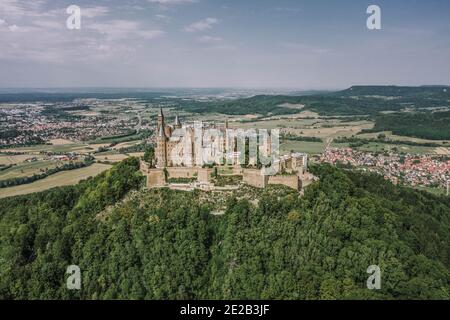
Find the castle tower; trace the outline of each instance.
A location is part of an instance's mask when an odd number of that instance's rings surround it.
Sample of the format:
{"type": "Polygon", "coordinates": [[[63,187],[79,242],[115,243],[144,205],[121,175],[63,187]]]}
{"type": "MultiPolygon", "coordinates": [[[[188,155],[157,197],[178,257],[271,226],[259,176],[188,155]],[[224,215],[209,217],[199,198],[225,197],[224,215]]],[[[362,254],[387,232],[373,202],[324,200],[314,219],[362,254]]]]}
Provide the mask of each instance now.
{"type": "Polygon", "coordinates": [[[160,168],[166,167],[167,165],[167,138],[165,134],[164,127],[164,123],[162,123],[159,128],[158,136],[157,137],[156,141],[157,143],[155,151],[156,162],[156,166],[160,168]]]}
{"type": "Polygon", "coordinates": [[[179,117],[180,116],[176,115],[174,123],[174,129],[181,129],[182,127],[182,125],[179,119],[179,117]]]}
{"type": "Polygon", "coordinates": [[[157,121],[157,132],[159,133],[161,127],[163,127],[164,130],[164,117],[163,113],[162,108],[160,108],[157,121]]]}

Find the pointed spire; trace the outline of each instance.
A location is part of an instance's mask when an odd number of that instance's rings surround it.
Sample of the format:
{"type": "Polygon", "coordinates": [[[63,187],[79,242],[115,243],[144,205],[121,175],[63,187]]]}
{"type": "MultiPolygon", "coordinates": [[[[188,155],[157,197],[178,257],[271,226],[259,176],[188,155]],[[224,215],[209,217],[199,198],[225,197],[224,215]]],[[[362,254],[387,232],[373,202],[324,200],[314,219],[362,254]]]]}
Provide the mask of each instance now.
{"type": "Polygon", "coordinates": [[[177,114],[175,118],[174,126],[175,125],[177,127],[181,127],[181,122],[180,122],[178,114],[177,114]]]}
{"type": "Polygon", "coordinates": [[[163,138],[167,137],[165,135],[164,127],[162,126],[160,126],[159,131],[159,137],[163,137],[163,138]]]}
{"type": "Polygon", "coordinates": [[[159,112],[158,116],[163,117],[164,117],[162,108],[161,106],[159,112]]]}

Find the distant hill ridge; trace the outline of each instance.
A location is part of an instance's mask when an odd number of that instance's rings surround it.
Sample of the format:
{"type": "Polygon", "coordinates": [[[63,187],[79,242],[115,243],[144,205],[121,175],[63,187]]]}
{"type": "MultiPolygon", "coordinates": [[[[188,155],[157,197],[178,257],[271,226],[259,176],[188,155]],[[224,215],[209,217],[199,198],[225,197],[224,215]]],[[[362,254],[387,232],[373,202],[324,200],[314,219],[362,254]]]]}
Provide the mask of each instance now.
{"type": "Polygon", "coordinates": [[[46,93],[0,94],[0,102],[21,102],[44,101],[52,102],[71,101],[78,98],[95,98],[104,99],[135,98],[148,103],[154,103],[169,102],[173,105],[188,112],[203,113],[218,113],[232,115],[239,115],[254,114],[264,116],[295,114],[300,111],[295,108],[290,108],[282,105],[287,103],[304,105],[306,110],[310,110],[323,115],[355,115],[374,116],[384,111],[399,111],[407,107],[425,109],[450,107],[450,86],[443,85],[407,86],[382,85],[373,86],[356,85],[344,90],[333,92],[308,92],[295,95],[282,94],[278,95],[256,95],[252,97],[225,100],[219,99],[204,101],[174,97],[164,97],[154,92],[106,93],[84,93],[52,94],[46,93]]]}
{"type": "Polygon", "coordinates": [[[418,96],[437,95],[446,94],[450,99],[450,86],[440,85],[411,86],[394,86],[396,85],[384,86],[383,85],[373,86],[356,85],[342,91],[337,92],[338,94],[343,95],[365,95],[388,96],[400,96],[405,97],[418,96]]]}

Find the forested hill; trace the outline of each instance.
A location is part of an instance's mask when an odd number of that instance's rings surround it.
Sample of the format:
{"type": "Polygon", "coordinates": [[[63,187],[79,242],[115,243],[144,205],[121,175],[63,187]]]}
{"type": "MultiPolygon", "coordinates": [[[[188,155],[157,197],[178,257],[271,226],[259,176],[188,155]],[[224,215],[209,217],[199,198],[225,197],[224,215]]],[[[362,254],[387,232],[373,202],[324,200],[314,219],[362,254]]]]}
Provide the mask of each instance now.
{"type": "Polygon", "coordinates": [[[354,86],[345,90],[331,93],[323,93],[298,96],[280,95],[261,95],[228,101],[210,101],[206,102],[179,100],[174,101],[183,109],[190,112],[205,113],[213,112],[236,115],[252,114],[269,115],[277,115],[294,114],[300,112],[299,107],[303,106],[307,110],[314,111],[322,115],[365,115],[374,116],[383,111],[398,111],[407,107],[426,109],[440,107],[450,107],[450,87],[439,86],[406,87],[390,86],[354,86]]]}
{"type": "Polygon", "coordinates": [[[354,86],[342,91],[336,92],[335,95],[342,96],[375,96],[386,97],[421,98],[421,97],[425,98],[450,99],[450,86],[419,86],[415,87],[403,86],[354,86]]]}
{"type": "Polygon", "coordinates": [[[329,166],[312,167],[313,172],[320,177],[320,181],[310,186],[302,198],[295,192],[276,187],[260,191],[258,204],[244,199],[229,198],[224,216],[211,215],[212,206],[203,201],[205,193],[164,190],[139,191],[142,181],[138,169],[138,159],[128,159],[104,174],[75,186],[56,189],[36,194],[0,200],[0,299],[17,299],[33,298],[50,299],[117,299],[121,298],[144,299],[244,299],[393,299],[450,299],[450,199],[395,186],[380,177],[338,170],[329,166]],[[70,291],[65,288],[65,273],[67,265],[79,265],[82,273],[82,290],[70,291]],[[382,272],[382,288],[378,291],[366,290],[367,268],[371,265],[380,265],[382,272]]]}

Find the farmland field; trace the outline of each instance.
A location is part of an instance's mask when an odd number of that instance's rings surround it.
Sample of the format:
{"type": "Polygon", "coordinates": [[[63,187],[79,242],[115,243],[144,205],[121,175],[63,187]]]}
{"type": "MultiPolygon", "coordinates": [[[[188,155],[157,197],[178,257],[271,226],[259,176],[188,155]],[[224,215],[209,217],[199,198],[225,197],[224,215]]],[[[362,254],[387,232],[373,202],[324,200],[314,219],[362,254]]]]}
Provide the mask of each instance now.
{"type": "Polygon", "coordinates": [[[45,169],[49,169],[54,168],[65,163],[56,161],[35,161],[37,162],[20,163],[6,170],[0,171],[0,180],[12,179],[13,178],[33,176],[35,174],[44,173],[45,169]]]}
{"type": "Polygon", "coordinates": [[[321,142],[315,142],[295,141],[286,141],[280,143],[280,153],[283,154],[287,154],[291,152],[291,151],[312,154],[319,154],[323,152],[325,148],[325,143],[321,142]]]}
{"type": "Polygon", "coordinates": [[[406,153],[417,154],[431,154],[435,153],[435,148],[431,147],[418,146],[402,145],[403,144],[397,145],[385,143],[371,142],[367,144],[357,148],[358,150],[362,151],[379,152],[391,150],[395,148],[400,152],[406,153]]]}
{"type": "Polygon", "coordinates": [[[100,161],[104,161],[119,162],[127,158],[128,158],[128,156],[124,154],[122,154],[115,152],[105,152],[103,153],[97,154],[95,155],[95,159],[100,161]]]}
{"type": "Polygon", "coordinates": [[[67,171],[60,172],[50,176],[44,179],[36,181],[32,183],[23,185],[0,189],[0,198],[1,198],[38,192],[56,187],[70,185],[78,183],[79,181],[96,175],[110,168],[110,165],[102,164],[94,164],[90,166],[83,168],[67,171]]]}
{"type": "MultiPolygon", "coordinates": [[[[83,152],[96,151],[87,144],[65,144],[63,145],[40,145],[25,147],[7,149],[1,150],[7,152],[17,152],[33,154],[37,154],[41,152],[67,153],[68,152],[83,152]]],[[[103,144],[106,145],[108,144],[103,144]]]]}
{"type": "MultiPolygon", "coordinates": [[[[0,165],[8,165],[15,164],[23,162],[28,159],[34,157],[26,154],[16,155],[8,155],[4,154],[6,155],[0,155],[0,165]]],[[[43,158],[43,156],[42,156],[34,156],[39,160],[43,158]]]]}
{"type": "Polygon", "coordinates": [[[364,133],[358,134],[358,138],[375,138],[380,134],[384,134],[388,139],[398,141],[408,141],[418,143],[432,143],[445,145],[446,143],[449,147],[450,145],[450,140],[433,140],[417,138],[412,137],[395,135],[390,131],[382,131],[384,132],[368,133],[364,133]]]}

